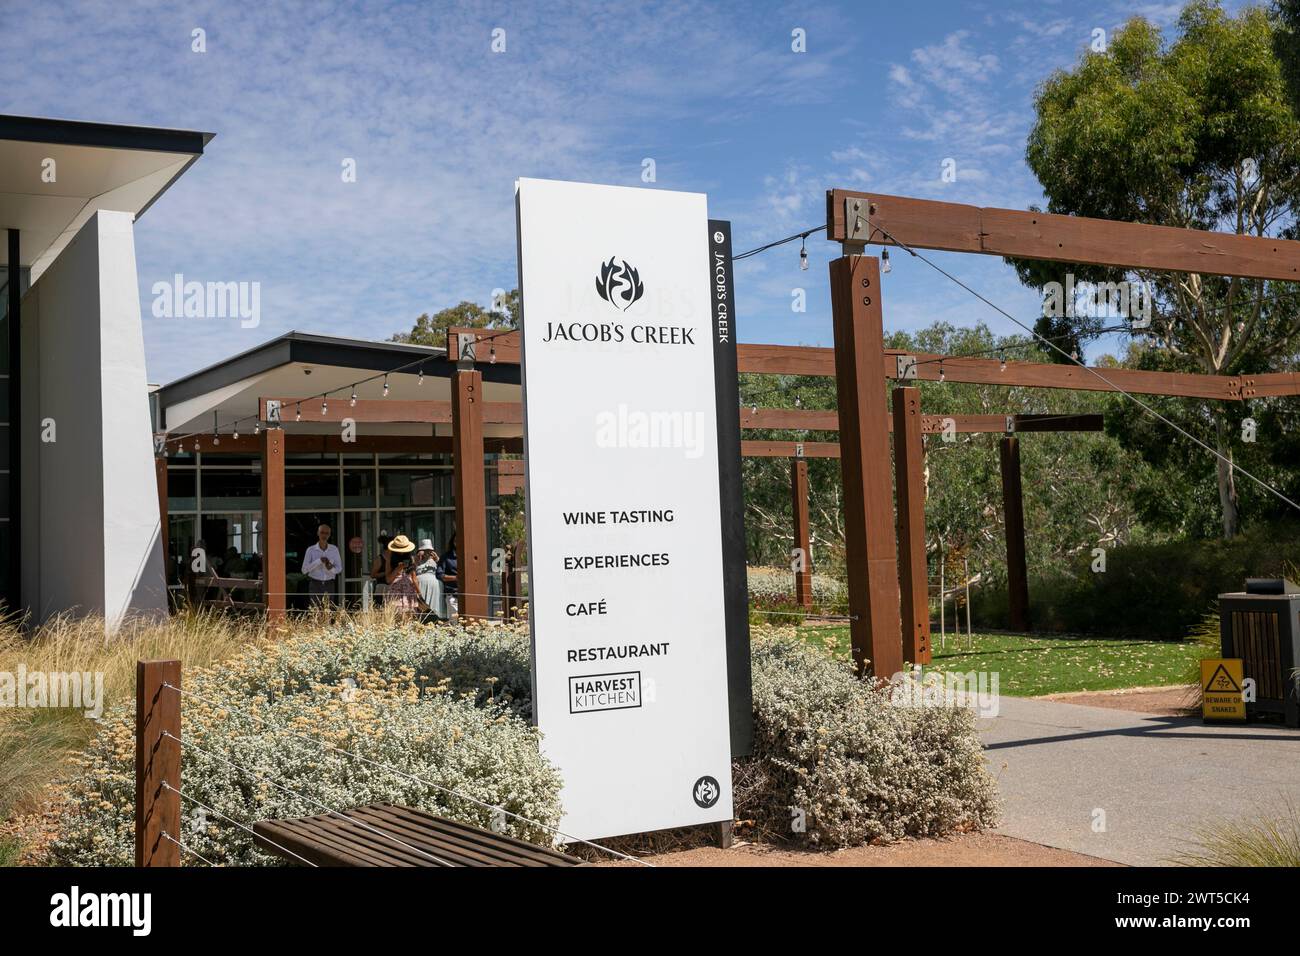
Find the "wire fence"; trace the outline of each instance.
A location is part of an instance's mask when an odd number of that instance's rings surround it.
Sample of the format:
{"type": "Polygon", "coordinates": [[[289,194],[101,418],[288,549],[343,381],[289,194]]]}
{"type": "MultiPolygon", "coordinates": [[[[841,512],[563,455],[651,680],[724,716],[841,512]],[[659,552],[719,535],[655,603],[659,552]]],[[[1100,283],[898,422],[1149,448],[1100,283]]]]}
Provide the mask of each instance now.
{"type": "MultiPolygon", "coordinates": [[[[388,772],[448,797],[493,814],[494,828],[496,820],[510,819],[570,844],[578,843],[616,859],[650,867],[649,862],[591,840],[585,839],[507,808],[328,742],[312,735],[277,726],[271,732],[296,738],[322,749],[388,772]]],[[[358,827],[396,846],[428,860],[431,865],[455,866],[451,860],[418,846],[383,828],[352,815],[348,815],[286,784],[270,770],[249,767],[164,729],[161,736],[201,759],[219,764],[247,777],[266,784],[353,827],[358,827]]],[[[265,835],[254,830],[249,821],[238,821],[164,779],[160,782],[164,789],[254,837],[255,841],[267,845],[309,866],[316,864],[265,835]]],[[[228,701],[218,701],[165,681],[160,686],[178,695],[178,703],[187,697],[213,708],[230,710],[267,728],[269,720],[254,711],[228,701]]],[[[164,831],[163,836],[182,850],[209,865],[217,865],[164,831]]]]}

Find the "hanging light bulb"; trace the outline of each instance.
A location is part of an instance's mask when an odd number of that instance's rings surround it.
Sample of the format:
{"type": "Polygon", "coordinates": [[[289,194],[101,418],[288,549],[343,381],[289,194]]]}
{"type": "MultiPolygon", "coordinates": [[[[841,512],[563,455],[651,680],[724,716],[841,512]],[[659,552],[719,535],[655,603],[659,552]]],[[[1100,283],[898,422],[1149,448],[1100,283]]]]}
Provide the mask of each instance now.
{"type": "Polygon", "coordinates": [[[806,248],[806,238],[805,236],[801,244],[800,257],[800,270],[807,271],[809,267],[808,262],[808,258],[806,248]]]}
{"type": "Polygon", "coordinates": [[[356,390],[354,386],[351,392],[350,399],[350,406],[355,407],[357,400],[356,390]]]}
{"type": "Polygon", "coordinates": [[[939,364],[939,375],[938,380],[941,382],[945,381],[945,376],[944,367],[941,361],[939,364]]]}
{"type": "Polygon", "coordinates": [[[199,450],[199,440],[196,434],[193,449],[196,454],[199,450]]]}
{"type": "Polygon", "coordinates": [[[389,388],[388,379],[387,375],[384,376],[383,391],[383,397],[387,397],[389,393],[389,388]]]}
{"type": "Polygon", "coordinates": [[[1000,351],[999,354],[1000,367],[1000,371],[1005,372],[1006,370],[1006,361],[1004,352],[1000,351]]]}
{"type": "Polygon", "coordinates": [[[1071,360],[1078,363],[1079,359],[1077,349],[1072,349],[1070,356],[1071,360]]]}
{"type": "Polygon", "coordinates": [[[494,344],[490,346],[490,364],[496,364],[497,358],[494,344]]]}
{"type": "Polygon", "coordinates": [[[424,379],[423,365],[421,365],[419,369],[419,373],[417,381],[417,385],[422,386],[424,379]]]}
{"type": "Polygon", "coordinates": [[[232,438],[237,441],[239,438],[238,426],[236,424],[233,429],[232,434],[232,438]]]}
{"type": "Polygon", "coordinates": [[[295,421],[300,423],[301,419],[301,411],[300,402],[294,407],[296,408],[295,421]]]}
{"type": "Polygon", "coordinates": [[[881,264],[881,269],[882,273],[889,273],[892,269],[892,265],[890,261],[889,252],[887,248],[882,249],[881,264]]]}
{"type": "Polygon", "coordinates": [[[328,415],[327,400],[323,395],[322,400],[321,412],[322,416],[328,415]]]}
{"type": "Polygon", "coordinates": [[[255,421],[254,434],[256,436],[260,434],[260,419],[259,421],[255,421]]]}

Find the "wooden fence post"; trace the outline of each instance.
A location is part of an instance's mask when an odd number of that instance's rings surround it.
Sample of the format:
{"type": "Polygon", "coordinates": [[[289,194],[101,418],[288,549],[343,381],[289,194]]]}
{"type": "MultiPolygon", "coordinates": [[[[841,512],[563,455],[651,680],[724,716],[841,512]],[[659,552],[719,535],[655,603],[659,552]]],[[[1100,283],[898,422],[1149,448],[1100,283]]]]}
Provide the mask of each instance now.
{"type": "Polygon", "coordinates": [[[181,685],[181,662],[177,660],[151,661],[137,661],[136,685],[136,708],[135,863],[137,867],[180,867],[180,836],[181,744],[181,706],[179,689],[181,685]]]}

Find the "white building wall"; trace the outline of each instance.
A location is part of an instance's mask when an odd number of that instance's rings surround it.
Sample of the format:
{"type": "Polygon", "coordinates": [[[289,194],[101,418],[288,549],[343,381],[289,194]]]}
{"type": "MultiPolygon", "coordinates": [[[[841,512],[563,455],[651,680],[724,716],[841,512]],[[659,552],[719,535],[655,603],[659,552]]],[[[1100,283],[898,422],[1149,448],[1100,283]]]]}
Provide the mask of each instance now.
{"type": "Polygon", "coordinates": [[[23,599],[35,624],[63,611],[104,616],[111,631],[128,615],[166,613],[162,534],[154,466],[131,214],[103,210],[94,215],[31,289],[23,301],[22,402],[23,599]],[[47,441],[52,423],[54,441],[47,441]]]}

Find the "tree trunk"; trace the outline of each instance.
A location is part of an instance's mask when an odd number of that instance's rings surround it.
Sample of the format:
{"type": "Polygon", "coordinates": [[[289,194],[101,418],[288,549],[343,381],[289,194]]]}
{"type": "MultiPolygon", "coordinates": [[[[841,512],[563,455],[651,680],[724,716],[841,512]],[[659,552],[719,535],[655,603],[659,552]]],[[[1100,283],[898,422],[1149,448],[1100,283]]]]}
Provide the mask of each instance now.
{"type": "Polygon", "coordinates": [[[1231,465],[1232,451],[1226,439],[1226,425],[1221,415],[1215,415],[1216,449],[1221,457],[1216,459],[1219,495],[1221,504],[1224,539],[1232,539],[1237,533],[1239,529],[1238,499],[1235,484],[1234,470],[1231,465]]]}

